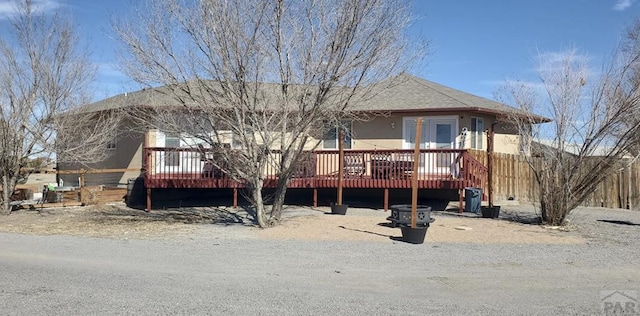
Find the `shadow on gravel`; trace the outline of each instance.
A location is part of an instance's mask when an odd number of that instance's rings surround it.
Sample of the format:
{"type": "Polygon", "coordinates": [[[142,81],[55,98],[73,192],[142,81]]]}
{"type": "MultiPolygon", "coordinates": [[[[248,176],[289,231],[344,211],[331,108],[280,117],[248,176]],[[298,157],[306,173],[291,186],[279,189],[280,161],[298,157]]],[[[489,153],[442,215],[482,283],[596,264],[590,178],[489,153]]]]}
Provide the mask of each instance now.
{"type": "Polygon", "coordinates": [[[503,220],[524,224],[531,225],[542,225],[542,219],[539,215],[533,214],[524,214],[505,212],[501,212],[499,218],[503,220]]]}
{"type": "Polygon", "coordinates": [[[459,212],[459,208],[445,208],[447,209],[439,210],[433,210],[432,208],[432,214],[455,217],[462,217],[477,218],[481,216],[477,214],[469,212],[459,212]]]}
{"type": "MultiPolygon", "coordinates": [[[[530,213],[521,213],[511,212],[507,210],[502,210],[498,219],[513,222],[530,225],[538,225],[542,224],[542,218],[538,215],[530,213]]],[[[465,212],[460,213],[458,208],[448,208],[444,210],[432,212],[432,214],[436,214],[442,216],[460,217],[475,218],[483,218],[480,214],[465,212]]]]}
{"type": "Polygon", "coordinates": [[[348,228],[344,226],[337,226],[340,228],[347,230],[359,232],[375,235],[390,238],[394,238],[394,236],[383,234],[378,233],[364,230],[356,229],[352,228],[348,228]]]}
{"type": "Polygon", "coordinates": [[[602,222],[614,224],[621,225],[636,226],[640,226],[640,224],[631,222],[630,221],[612,220],[597,220],[598,222],[602,222]]]}
{"type": "Polygon", "coordinates": [[[99,224],[119,224],[129,222],[146,223],[157,222],[195,224],[239,225],[253,226],[251,211],[243,208],[236,211],[218,208],[202,208],[194,209],[190,208],[162,210],[153,210],[149,212],[126,208],[113,207],[97,212],[90,220],[99,224]]]}

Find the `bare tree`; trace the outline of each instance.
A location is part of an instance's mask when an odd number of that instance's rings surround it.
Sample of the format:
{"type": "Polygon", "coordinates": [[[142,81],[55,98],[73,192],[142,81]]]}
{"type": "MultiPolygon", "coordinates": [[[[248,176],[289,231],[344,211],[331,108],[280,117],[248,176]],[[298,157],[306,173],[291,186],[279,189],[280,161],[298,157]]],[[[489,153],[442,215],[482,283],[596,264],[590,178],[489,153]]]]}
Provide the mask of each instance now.
{"type": "Polygon", "coordinates": [[[250,199],[256,211],[256,220],[260,227],[268,227],[279,222],[287,188],[304,149],[313,149],[320,143],[324,123],[339,125],[341,121],[364,119],[357,106],[375,90],[381,91],[384,85],[383,80],[401,72],[422,50],[418,47],[410,56],[404,32],[409,22],[410,2],[403,0],[343,0],[277,1],[247,0],[216,1],[212,0],[158,0],[141,9],[134,21],[115,23],[115,29],[124,44],[123,69],[130,77],[149,87],[163,86],[157,91],[172,96],[182,115],[176,116],[176,111],[156,108],[148,122],[166,132],[187,132],[213,147],[220,148],[216,164],[235,179],[247,184],[250,199]],[[272,168],[277,176],[277,188],[273,198],[262,195],[267,167],[272,168]],[[270,212],[265,211],[265,202],[273,203],[270,212]],[[232,150],[218,145],[233,142],[232,150]]]}
{"type": "Polygon", "coordinates": [[[640,83],[638,76],[640,57],[640,47],[638,40],[640,24],[629,30],[627,40],[609,64],[598,75],[589,70],[586,58],[573,49],[560,56],[553,54],[538,54],[538,71],[541,84],[529,84],[521,82],[512,82],[504,86],[497,95],[500,100],[525,110],[552,118],[554,122],[536,126],[532,117],[513,116],[509,120],[518,127],[524,143],[531,144],[531,155],[525,156],[534,174],[539,188],[538,200],[543,222],[552,225],[562,225],[570,212],[581,204],[596,188],[601,182],[638,157],[640,141],[640,83]]]}
{"type": "Polygon", "coordinates": [[[87,112],[82,106],[65,111],[59,115],[54,116],[51,120],[56,135],[54,144],[48,144],[51,149],[56,153],[56,161],[71,166],[80,166],[87,169],[92,169],[95,163],[103,161],[109,157],[112,153],[108,148],[108,144],[127,132],[121,124],[125,114],[124,111],[117,109],[95,112],[87,112]]]}
{"type": "MultiPolygon", "coordinates": [[[[31,157],[50,157],[54,151],[56,142],[56,129],[60,129],[62,134],[73,126],[91,126],[89,130],[84,131],[78,139],[85,148],[91,148],[86,138],[96,127],[106,127],[101,123],[88,123],[77,116],[73,119],[62,117],[62,113],[69,113],[88,100],[87,91],[96,69],[89,63],[87,52],[79,49],[79,39],[74,33],[70,19],[62,15],[39,12],[31,0],[15,1],[15,14],[11,16],[9,21],[11,26],[9,32],[3,32],[0,42],[0,172],[3,193],[0,199],[3,211],[8,214],[11,210],[10,199],[22,168],[31,157]]],[[[75,151],[58,145],[62,156],[70,157],[75,151]]]]}

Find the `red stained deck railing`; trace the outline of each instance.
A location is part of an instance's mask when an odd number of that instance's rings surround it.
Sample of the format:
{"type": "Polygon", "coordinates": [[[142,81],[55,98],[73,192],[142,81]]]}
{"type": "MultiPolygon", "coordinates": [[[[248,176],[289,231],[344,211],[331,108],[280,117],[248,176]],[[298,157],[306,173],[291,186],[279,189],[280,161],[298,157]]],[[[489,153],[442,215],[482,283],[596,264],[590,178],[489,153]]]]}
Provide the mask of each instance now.
{"type": "MultiPolygon", "coordinates": [[[[417,172],[419,189],[460,189],[471,186],[485,188],[487,179],[487,168],[472,157],[466,150],[450,149],[433,150],[425,149],[420,151],[420,158],[414,171],[413,150],[346,150],[344,154],[344,188],[410,188],[412,173],[417,172]]],[[[234,181],[226,174],[216,167],[214,153],[196,149],[172,148],[145,148],[145,183],[147,188],[237,188],[245,186],[240,182],[234,181]]],[[[339,155],[338,151],[318,150],[303,153],[305,157],[297,166],[289,187],[294,188],[336,188],[338,184],[338,175],[339,155]]],[[[275,187],[277,180],[277,169],[275,164],[268,164],[265,170],[267,177],[264,186],[275,187]]],[[[280,155],[276,152],[271,152],[272,161],[278,161],[280,155]]]]}

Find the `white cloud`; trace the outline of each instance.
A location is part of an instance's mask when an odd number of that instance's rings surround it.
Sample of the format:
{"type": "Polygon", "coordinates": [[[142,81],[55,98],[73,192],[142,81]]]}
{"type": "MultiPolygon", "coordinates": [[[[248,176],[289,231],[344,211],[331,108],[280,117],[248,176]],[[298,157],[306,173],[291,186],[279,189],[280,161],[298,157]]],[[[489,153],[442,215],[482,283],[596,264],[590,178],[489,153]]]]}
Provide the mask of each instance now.
{"type": "Polygon", "coordinates": [[[540,52],[535,58],[536,65],[535,68],[535,72],[540,76],[566,73],[568,71],[574,74],[581,73],[584,77],[594,74],[594,70],[590,68],[592,59],[589,54],[581,53],[576,48],[573,48],[562,51],[550,52],[540,52]]]}
{"type": "MultiPolygon", "coordinates": [[[[40,14],[44,14],[55,10],[58,8],[63,6],[62,3],[56,0],[33,0],[32,4],[33,6],[33,12],[40,14]]],[[[13,15],[15,15],[18,11],[15,0],[0,0],[0,20],[9,18],[13,15]]]]}
{"type": "Polygon", "coordinates": [[[545,94],[546,87],[541,77],[548,79],[552,76],[556,77],[565,74],[571,74],[571,76],[581,76],[585,80],[598,76],[601,72],[592,66],[594,58],[590,54],[578,51],[577,49],[571,48],[559,51],[539,51],[533,57],[534,66],[523,69],[521,73],[517,73],[500,80],[482,80],[480,84],[491,86],[498,88],[505,86],[523,86],[531,89],[539,93],[545,94]]]}
{"type": "Polygon", "coordinates": [[[568,61],[584,63],[588,63],[591,59],[589,55],[584,53],[580,53],[577,49],[571,48],[563,51],[547,52],[540,52],[537,57],[538,61],[551,64],[564,63],[568,61]]]}
{"type": "Polygon", "coordinates": [[[623,11],[632,6],[632,4],[636,1],[634,0],[618,0],[612,8],[613,10],[618,11],[623,11]]]}
{"type": "Polygon", "coordinates": [[[0,3],[0,17],[3,17],[12,14],[15,10],[15,6],[13,2],[8,2],[10,1],[4,2],[5,1],[1,2],[0,3]]]}
{"type": "MultiPolygon", "coordinates": [[[[539,81],[529,80],[523,80],[508,78],[500,80],[484,80],[479,82],[479,84],[492,86],[494,89],[498,89],[505,87],[526,87],[530,88],[534,90],[543,92],[545,87],[543,82],[538,80],[539,81]]],[[[494,95],[495,97],[495,90],[494,95]]]]}

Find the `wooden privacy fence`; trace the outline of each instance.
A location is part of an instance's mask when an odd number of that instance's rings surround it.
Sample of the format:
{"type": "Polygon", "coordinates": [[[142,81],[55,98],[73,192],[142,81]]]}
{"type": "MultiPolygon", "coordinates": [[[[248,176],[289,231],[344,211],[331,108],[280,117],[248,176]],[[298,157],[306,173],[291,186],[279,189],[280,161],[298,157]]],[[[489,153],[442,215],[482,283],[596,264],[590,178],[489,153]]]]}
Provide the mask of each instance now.
{"type": "Polygon", "coordinates": [[[93,169],[85,170],[87,169],[73,170],[58,170],[57,174],[61,175],[64,174],[79,175],[80,179],[79,187],[77,193],[77,200],[84,205],[103,204],[110,202],[121,202],[127,194],[127,189],[123,188],[99,186],[94,186],[92,187],[86,186],[85,177],[88,174],[97,174],[120,173],[135,171],[140,171],[140,169],[124,168],[120,169],[93,169]]]}
{"type": "MultiPolygon", "coordinates": [[[[520,155],[493,153],[493,167],[494,199],[499,200],[517,200],[521,202],[532,202],[537,200],[538,186],[533,173],[524,157],[520,155]]],[[[581,205],[585,206],[617,208],[640,210],[640,162],[634,162],[609,177],[602,182],[597,187],[581,205]]],[[[469,150],[470,154],[486,165],[487,161],[487,151],[469,150]]]]}

